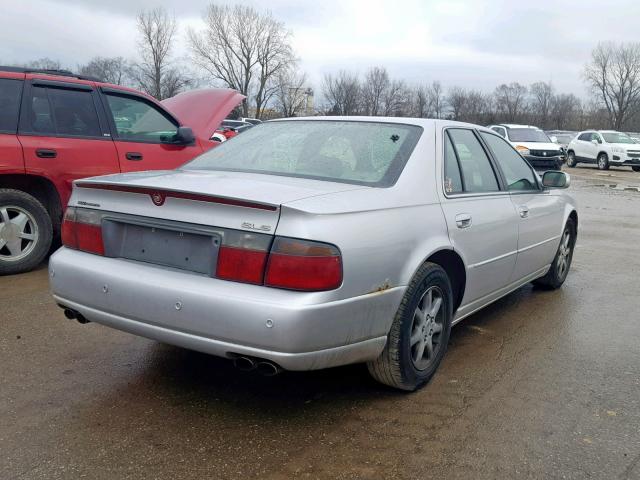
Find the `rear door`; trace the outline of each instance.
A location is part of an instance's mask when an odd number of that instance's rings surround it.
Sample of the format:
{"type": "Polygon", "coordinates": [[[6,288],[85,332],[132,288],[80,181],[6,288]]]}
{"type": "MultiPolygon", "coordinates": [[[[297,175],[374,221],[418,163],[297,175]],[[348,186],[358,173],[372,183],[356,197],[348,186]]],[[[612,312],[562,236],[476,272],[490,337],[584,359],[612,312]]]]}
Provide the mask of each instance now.
{"type": "Polygon", "coordinates": [[[120,165],[122,172],[145,170],[157,170],[174,169],[197,156],[203,151],[197,142],[192,145],[177,145],[168,143],[172,137],[176,135],[179,124],[171,115],[148,99],[141,96],[110,88],[102,88],[105,109],[109,118],[120,165]]]}
{"type": "Polygon", "coordinates": [[[26,86],[24,103],[21,114],[19,130],[19,140],[23,147],[26,172],[48,178],[54,183],[60,195],[64,207],[70,196],[73,179],[119,172],[116,149],[111,139],[95,88],[91,84],[34,79],[26,86]]]}
{"type": "Polygon", "coordinates": [[[518,227],[518,253],[511,281],[516,282],[538,272],[552,261],[557,250],[563,217],[563,209],[559,202],[559,197],[550,194],[549,190],[542,190],[536,175],[534,171],[512,146],[496,135],[481,131],[481,136],[486,143],[500,169],[502,176],[518,215],[517,223],[518,227]]]}
{"type": "Polygon", "coordinates": [[[0,174],[20,173],[24,173],[24,162],[22,148],[16,136],[21,99],[24,82],[24,74],[19,74],[9,73],[10,78],[0,78],[0,174]]]}
{"type": "Polygon", "coordinates": [[[467,267],[468,274],[465,293],[459,313],[470,311],[490,300],[490,296],[508,285],[515,265],[517,245],[517,214],[508,192],[503,190],[495,168],[477,134],[472,128],[447,128],[443,133],[444,171],[444,197],[441,203],[447,223],[450,238],[454,247],[462,256],[467,267]]]}

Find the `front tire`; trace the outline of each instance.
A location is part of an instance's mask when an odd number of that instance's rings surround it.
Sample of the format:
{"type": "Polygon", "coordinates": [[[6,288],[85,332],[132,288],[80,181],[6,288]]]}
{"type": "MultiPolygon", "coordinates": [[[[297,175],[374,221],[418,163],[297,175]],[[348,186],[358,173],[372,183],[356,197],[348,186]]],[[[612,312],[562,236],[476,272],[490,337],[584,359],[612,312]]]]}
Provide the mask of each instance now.
{"type": "Polygon", "coordinates": [[[53,232],[51,219],[45,207],[34,197],[24,192],[11,189],[0,189],[0,275],[4,275],[25,272],[37,267],[44,259],[48,253],[52,242],[53,232]]]}
{"type": "Polygon", "coordinates": [[[453,305],[451,284],[445,271],[438,265],[428,262],[421,266],[408,287],[392,324],[384,350],[376,360],[368,362],[368,369],[373,378],[386,385],[402,390],[413,391],[424,385],[433,377],[445,354],[450,336],[453,305]]]}
{"type": "Polygon", "coordinates": [[[565,226],[558,249],[551,266],[546,275],[533,281],[534,284],[548,289],[556,289],[562,286],[568,274],[570,268],[577,235],[576,225],[573,219],[569,218],[565,226]]]}
{"type": "Polygon", "coordinates": [[[608,170],[609,168],[609,163],[608,156],[604,153],[602,153],[598,155],[597,160],[598,169],[603,170],[608,170]]]}
{"type": "Polygon", "coordinates": [[[632,170],[635,172],[640,172],[640,166],[632,166],[632,170]]]}
{"type": "Polygon", "coordinates": [[[568,153],[567,162],[567,166],[571,168],[572,168],[576,167],[577,163],[575,156],[575,154],[573,151],[569,151],[568,153]]]}

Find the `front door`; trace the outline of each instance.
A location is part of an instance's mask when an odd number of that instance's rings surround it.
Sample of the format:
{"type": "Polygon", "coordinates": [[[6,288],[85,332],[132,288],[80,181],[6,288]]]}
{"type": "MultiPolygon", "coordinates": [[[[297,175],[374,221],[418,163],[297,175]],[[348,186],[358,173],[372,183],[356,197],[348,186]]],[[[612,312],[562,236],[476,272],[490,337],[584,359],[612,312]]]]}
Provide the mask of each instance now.
{"type": "Polygon", "coordinates": [[[515,267],[511,279],[512,283],[523,280],[532,275],[537,274],[552,261],[558,246],[560,233],[556,227],[562,223],[563,210],[559,206],[557,197],[542,189],[534,172],[531,168],[515,149],[501,138],[490,133],[482,132],[481,136],[489,148],[500,170],[518,216],[518,253],[515,267]]]}
{"type": "Polygon", "coordinates": [[[179,126],[176,120],[150,101],[141,96],[117,92],[111,90],[103,92],[106,107],[114,132],[114,141],[117,149],[120,167],[123,172],[145,170],[163,170],[176,168],[200,154],[202,150],[197,143],[190,145],[177,145],[167,143],[177,132],[179,126]]]}
{"type": "Polygon", "coordinates": [[[464,297],[458,314],[462,315],[487,302],[491,296],[508,285],[515,265],[517,245],[517,214],[508,192],[502,190],[494,168],[474,129],[450,128],[445,130],[443,137],[444,147],[444,195],[442,206],[447,223],[450,239],[455,250],[462,256],[467,268],[468,275],[464,297]]]}

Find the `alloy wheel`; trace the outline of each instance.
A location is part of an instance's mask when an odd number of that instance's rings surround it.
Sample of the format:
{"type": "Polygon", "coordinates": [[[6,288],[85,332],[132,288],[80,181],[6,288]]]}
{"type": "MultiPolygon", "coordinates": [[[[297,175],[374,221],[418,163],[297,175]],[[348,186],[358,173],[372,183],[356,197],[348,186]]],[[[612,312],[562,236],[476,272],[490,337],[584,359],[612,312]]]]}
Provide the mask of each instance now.
{"type": "Polygon", "coordinates": [[[414,313],[410,339],[411,357],[413,363],[416,369],[421,370],[425,370],[433,362],[437,355],[439,348],[441,348],[440,335],[443,330],[444,320],[443,295],[442,291],[437,287],[434,286],[427,289],[422,296],[414,313]]]}
{"type": "Polygon", "coordinates": [[[11,261],[17,261],[27,256],[32,252],[36,245],[38,240],[38,229],[36,221],[33,215],[27,210],[17,206],[2,206],[0,209],[0,260],[11,261]]]}
{"type": "Polygon", "coordinates": [[[557,268],[558,278],[564,279],[568,271],[571,254],[571,233],[569,229],[566,229],[563,234],[559,249],[557,261],[557,268]]]}

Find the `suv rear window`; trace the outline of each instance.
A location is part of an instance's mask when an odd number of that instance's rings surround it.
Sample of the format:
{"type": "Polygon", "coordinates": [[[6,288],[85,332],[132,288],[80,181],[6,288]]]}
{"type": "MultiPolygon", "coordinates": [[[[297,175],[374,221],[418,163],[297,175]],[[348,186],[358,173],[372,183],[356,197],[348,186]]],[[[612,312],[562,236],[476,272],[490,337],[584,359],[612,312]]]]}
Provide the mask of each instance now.
{"type": "Polygon", "coordinates": [[[23,81],[14,79],[0,79],[0,133],[11,133],[15,134],[17,130],[17,123],[23,85],[23,81]]]}
{"type": "Polygon", "coordinates": [[[395,123],[348,121],[310,120],[269,122],[258,125],[209,151],[182,167],[188,170],[216,170],[258,173],[307,178],[381,187],[389,186],[395,183],[421,135],[422,127],[395,123]]]}

